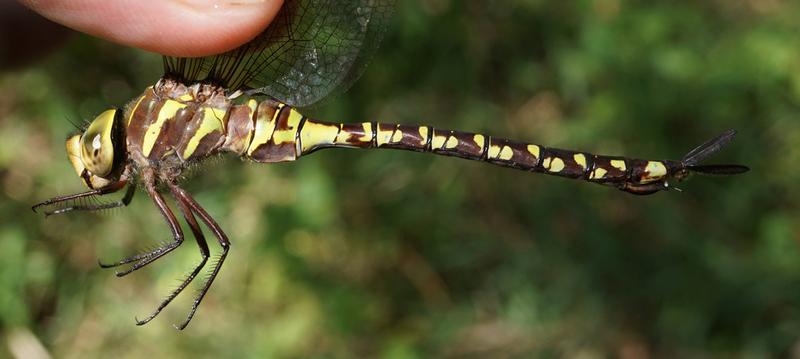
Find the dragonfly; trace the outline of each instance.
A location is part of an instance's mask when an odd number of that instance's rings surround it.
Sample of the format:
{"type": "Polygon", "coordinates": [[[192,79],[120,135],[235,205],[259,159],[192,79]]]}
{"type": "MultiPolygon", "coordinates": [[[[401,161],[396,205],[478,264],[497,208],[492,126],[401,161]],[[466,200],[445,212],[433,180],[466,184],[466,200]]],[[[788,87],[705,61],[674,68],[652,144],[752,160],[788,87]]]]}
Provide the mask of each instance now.
{"type": "Polygon", "coordinates": [[[209,265],[210,250],[200,223],[208,229],[222,248],[217,261],[213,261],[185,319],[174,327],[182,330],[188,325],[220,271],[231,248],[229,238],[212,216],[181,185],[185,170],[210,157],[226,153],[257,163],[292,162],[317,150],[331,148],[396,149],[463,158],[520,170],[581,180],[618,189],[631,194],[644,195],[677,189],[671,184],[684,180],[691,174],[734,175],[749,171],[746,166],[730,164],[710,165],[700,163],[731,142],[736,132],[730,129],[696,147],[679,160],[653,160],[595,154],[555,148],[477,133],[441,129],[423,125],[408,125],[373,121],[346,123],[328,122],[306,117],[298,110],[345,90],[359,77],[387,28],[393,13],[394,0],[287,0],[269,27],[251,41],[226,53],[199,58],[163,57],[164,76],[123,107],[108,109],[66,140],[67,157],[88,191],[55,197],[32,206],[34,211],[42,209],[47,216],[128,206],[139,187],[143,188],[168,225],[173,239],[159,247],[112,262],[100,262],[101,268],[117,268],[116,276],[122,277],[141,269],[172,252],[184,242],[185,236],[175,212],[166,201],[169,196],[191,232],[201,253],[201,260],[181,282],[149,315],[135,322],[141,326],[153,320],[209,265]],[[114,201],[88,200],[124,191],[122,198],[114,201]]]}

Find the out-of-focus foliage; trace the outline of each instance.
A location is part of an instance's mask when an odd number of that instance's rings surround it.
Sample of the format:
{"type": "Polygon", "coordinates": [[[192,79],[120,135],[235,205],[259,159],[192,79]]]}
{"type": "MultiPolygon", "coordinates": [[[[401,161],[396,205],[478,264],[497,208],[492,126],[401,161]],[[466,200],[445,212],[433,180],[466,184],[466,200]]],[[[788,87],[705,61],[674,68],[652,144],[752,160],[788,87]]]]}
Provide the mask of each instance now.
{"type": "Polygon", "coordinates": [[[749,164],[751,173],[733,178],[696,177],[680,186],[684,191],[638,198],[609,188],[454,159],[396,151],[322,151],[293,164],[257,165],[230,159],[206,164],[186,186],[230,234],[233,252],[188,330],[177,333],[170,324],[185,317],[190,291],[146,327],[134,326],[134,317],[146,315],[200,257],[192,240],[146,269],[121,279],[97,267],[97,258],[112,260],[170,238],[167,229],[150,201],[141,192],[129,208],[102,215],[80,214],[45,219],[30,212],[29,205],[50,196],[84,190],[64,156],[63,140],[74,122],[90,119],[109,105],[121,106],[158,78],[160,57],[81,36],[49,56],[22,69],[0,74],[0,354],[34,353],[39,345],[56,357],[177,357],[214,355],[236,357],[314,357],[545,356],[743,356],[800,355],[800,208],[800,3],[781,0],[631,1],[615,0],[548,1],[400,0],[396,21],[364,77],[346,94],[305,112],[319,118],[340,121],[375,119],[475,131],[566,148],[642,157],[679,158],[692,147],[730,127],[740,131],[734,142],[711,161],[749,164]]]}

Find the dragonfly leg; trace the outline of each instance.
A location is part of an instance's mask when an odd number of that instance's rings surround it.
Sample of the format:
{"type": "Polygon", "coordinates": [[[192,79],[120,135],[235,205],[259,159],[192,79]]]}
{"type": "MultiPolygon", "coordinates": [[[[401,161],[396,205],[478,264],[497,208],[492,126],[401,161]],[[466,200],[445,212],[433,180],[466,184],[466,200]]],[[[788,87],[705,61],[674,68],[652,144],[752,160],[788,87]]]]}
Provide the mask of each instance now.
{"type": "MultiPolygon", "coordinates": [[[[101,196],[107,194],[114,193],[126,186],[127,182],[128,181],[122,180],[110,184],[108,186],[80,193],[54,197],[34,205],[31,209],[35,212],[40,208],[88,197],[101,196]]],[[[89,206],[74,206],[72,207],[68,207],[51,212],[45,212],[46,215],[65,213],[74,210],[68,208],[81,207],[91,207],[89,206]]],[[[128,202],[132,199],[133,193],[130,193],[130,198],[128,202]]],[[[127,192],[125,197],[128,197],[127,192]]]]}
{"type": "Polygon", "coordinates": [[[149,264],[178,247],[183,241],[184,237],[180,225],[172,212],[167,205],[163,198],[158,192],[153,180],[145,179],[145,187],[149,195],[167,222],[174,240],[151,251],[132,256],[113,263],[98,263],[103,268],[110,268],[120,266],[125,264],[134,263],[129,269],[115,273],[120,278],[149,264]]]}
{"type": "Polygon", "coordinates": [[[135,193],[136,186],[132,184],[129,185],[123,198],[117,201],[106,203],[102,203],[87,205],[77,205],[61,208],[51,211],[45,211],[46,216],[63,214],[74,211],[96,211],[124,207],[130,204],[135,193]]]}
{"type": "Polygon", "coordinates": [[[188,203],[175,193],[175,186],[171,185],[170,187],[178,205],[195,238],[201,253],[201,262],[187,276],[178,287],[171,292],[148,317],[142,320],[137,320],[137,325],[143,325],[151,321],[187,287],[199,273],[206,263],[209,256],[209,248],[201,229],[188,203]]]}
{"type": "Polygon", "coordinates": [[[230,243],[227,236],[221,228],[209,214],[187,193],[182,189],[173,185],[172,190],[179,202],[182,201],[190,208],[192,212],[199,216],[200,218],[213,233],[222,248],[222,251],[212,269],[206,281],[203,285],[193,302],[189,313],[185,321],[175,327],[180,330],[184,329],[192,319],[199,305],[218,274],[228,253],[230,247],[230,243]]]}

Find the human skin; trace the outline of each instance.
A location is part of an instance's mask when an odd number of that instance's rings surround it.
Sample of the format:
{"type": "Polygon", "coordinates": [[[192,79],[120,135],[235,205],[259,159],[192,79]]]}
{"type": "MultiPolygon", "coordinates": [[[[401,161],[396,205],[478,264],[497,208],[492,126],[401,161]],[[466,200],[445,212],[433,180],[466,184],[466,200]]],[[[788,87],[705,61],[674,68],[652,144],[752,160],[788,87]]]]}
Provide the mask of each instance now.
{"type": "Polygon", "coordinates": [[[170,56],[197,57],[220,53],[237,47],[259,34],[272,20],[282,4],[283,0],[79,0],[18,0],[24,5],[53,21],[77,30],[118,43],[170,56]]]}

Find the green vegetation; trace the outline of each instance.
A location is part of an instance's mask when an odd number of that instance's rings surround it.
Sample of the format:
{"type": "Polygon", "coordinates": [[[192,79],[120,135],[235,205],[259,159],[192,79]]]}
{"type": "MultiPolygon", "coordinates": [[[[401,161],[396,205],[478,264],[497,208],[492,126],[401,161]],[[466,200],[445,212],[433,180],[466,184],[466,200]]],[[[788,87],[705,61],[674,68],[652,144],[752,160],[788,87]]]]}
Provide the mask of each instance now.
{"type": "Polygon", "coordinates": [[[185,357],[190,355],[244,357],[311,357],[550,356],[749,356],[797,355],[800,347],[800,221],[800,4],[788,1],[639,2],[616,0],[546,1],[401,1],[396,21],[366,73],[349,92],[305,112],[321,119],[348,121],[373,119],[476,131],[554,146],[628,156],[679,158],[695,145],[731,127],[740,131],[735,141],[711,161],[751,165],[751,173],[733,178],[696,177],[678,186],[685,191],[635,197],[609,188],[454,159],[394,151],[322,151],[293,164],[255,165],[232,159],[206,164],[186,186],[228,232],[232,241],[232,254],[192,323],[183,333],[171,328],[187,314],[189,291],[146,327],[134,326],[134,316],[146,316],[199,258],[193,240],[148,268],[122,279],[97,266],[96,259],[112,260],[170,238],[165,224],[142,192],[128,208],[108,214],[79,214],[47,218],[29,212],[30,205],[47,197],[83,190],[64,155],[63,141],[73,122],[91,118],[110,105],[120,106],[158,78],[160,57],[77,35],[53,54],[21,70],[0,75],[0,357],[39,341],[54,357],[185,357]]]}

